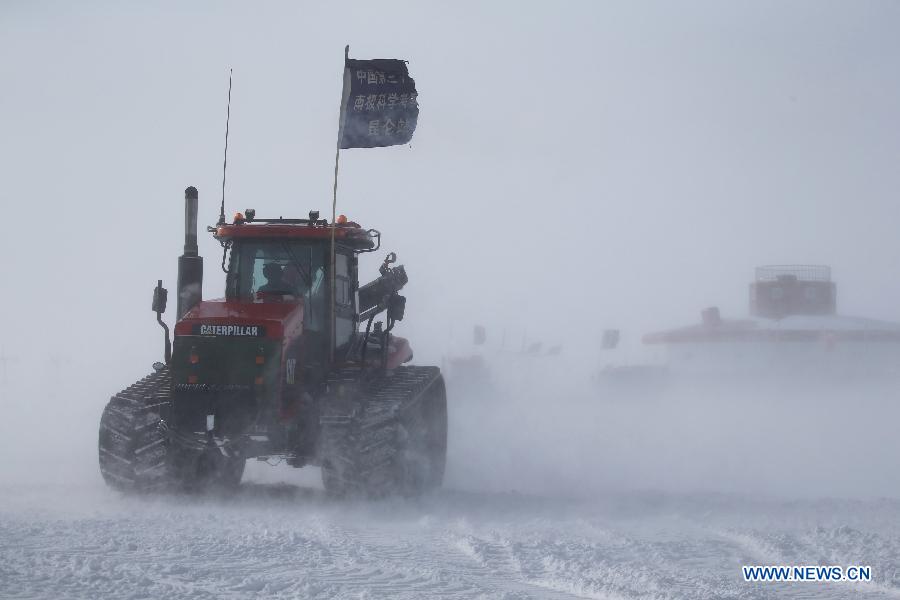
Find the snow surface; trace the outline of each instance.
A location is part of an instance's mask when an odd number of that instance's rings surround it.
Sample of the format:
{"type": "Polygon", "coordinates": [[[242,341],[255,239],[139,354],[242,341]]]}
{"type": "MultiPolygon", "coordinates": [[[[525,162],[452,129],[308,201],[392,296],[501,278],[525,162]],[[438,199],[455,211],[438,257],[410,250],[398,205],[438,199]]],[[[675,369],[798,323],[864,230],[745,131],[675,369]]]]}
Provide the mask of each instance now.
{"type": "Polygon", "coordinates": [[[0,493],[0,594],[12,598],[581,598],[872,598],[900,596],[900,573],[895,573],[900,552],[900,502],[824,500],[781,502],[716,495],[611,494],[591,500],[552,499],[514,493],[489,494],[448,490],[416,502],[330,502],[319,489],[292,485],[247,483],[233,499],[174,497],[146,500],[122,497],[98,487],[6,487],[0,493]],[[876,583],[747,584],[739,577],[741,564],[796,564],[871,564],[876,583]]]}

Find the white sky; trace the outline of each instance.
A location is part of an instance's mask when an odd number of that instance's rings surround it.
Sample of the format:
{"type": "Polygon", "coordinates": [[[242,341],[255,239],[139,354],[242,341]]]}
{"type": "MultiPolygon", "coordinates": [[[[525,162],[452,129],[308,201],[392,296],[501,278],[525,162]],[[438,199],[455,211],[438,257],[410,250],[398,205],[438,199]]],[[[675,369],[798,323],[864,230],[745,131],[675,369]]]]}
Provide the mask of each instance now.
{"type": "MultiPolygon", "coordinates": [[[[51,3],[6,1],[0,9],[0,205],[7,224],[0,243],[4,264],[0,314],[5,352],[29,357],[52,342],[59,353],[139,376],[160,353],[160,334],[150,311],[150,292],[158,277],[174,290],[176,259],[181,250],[183,188],[195,184],[201,193],[201,225],[213,223],[218,209],[228,68],[235,68],[226,211],[255,207],[260,215],[305,216],[311,208],[329,212],[343,45],[357,58],[406,58],[420,91],[421,117],[411,147],[347,151],[342,158],[338,211],[384,233],[385,250],[396,250],[411,276],[405,331],[426,360],[438,360],[452,335],[466,337],[473,322],[487,323],[490,336],[502,328],[578,347],[612,325],[631,335],[696,321],[702,307],[719,304],[725,317],[746,314],[746,286],[757,264],[793,262],[830,263],[838,283],[840,312],[900,320],[900,279],[897,274],[900,168],[900,2],[860,2],[310,3],[51,3]]],[[[207,298],[221,295],[220,251],[213,239],[203,236],[207,298]]]]}

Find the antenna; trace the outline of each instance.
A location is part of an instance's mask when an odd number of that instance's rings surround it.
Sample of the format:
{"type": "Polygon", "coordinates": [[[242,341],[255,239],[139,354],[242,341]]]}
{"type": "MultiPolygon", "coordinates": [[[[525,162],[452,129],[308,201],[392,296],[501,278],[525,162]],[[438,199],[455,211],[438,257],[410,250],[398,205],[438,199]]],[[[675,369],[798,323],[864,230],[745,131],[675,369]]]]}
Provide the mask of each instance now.
{"type": "Polygon", "coordinates": [[[227,108],[225,142],[223,169],[222,196],[218,225],[223,225],[226,223],[225,218],[224,206],[225,198],[225,192],[227,165],[227,159],[228,141],[230,118],[230,107],[233,69],[229,69],[229,82],[227,108]]]}

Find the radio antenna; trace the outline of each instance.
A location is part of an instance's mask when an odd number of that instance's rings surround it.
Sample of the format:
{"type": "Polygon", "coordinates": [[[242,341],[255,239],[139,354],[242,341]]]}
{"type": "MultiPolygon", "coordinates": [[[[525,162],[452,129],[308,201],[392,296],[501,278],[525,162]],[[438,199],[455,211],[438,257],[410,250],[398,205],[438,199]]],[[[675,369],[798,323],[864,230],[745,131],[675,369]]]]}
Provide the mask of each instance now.
{"type": "Polygon", "coordinates": [[[225,142],[223,168],[222,197],[218,225],[225,225],[225,214],[224,210],[227,162],[228,138],[229,134],[230,114],[230,107],[233,69],[230,69],[229,74],[229,82],[227,108],[225,142]]]}

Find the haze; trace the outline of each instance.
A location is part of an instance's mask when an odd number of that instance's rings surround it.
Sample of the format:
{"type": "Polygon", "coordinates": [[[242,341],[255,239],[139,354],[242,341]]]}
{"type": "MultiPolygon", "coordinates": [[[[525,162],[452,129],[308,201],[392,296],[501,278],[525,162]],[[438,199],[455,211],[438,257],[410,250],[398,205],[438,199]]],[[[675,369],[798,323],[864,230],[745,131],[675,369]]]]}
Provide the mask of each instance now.
{"type": "MultiPolygon", "coordinates": [[[[0,10],[0,202],[3,218],[2,368],[0,446],[6,459],[0,480],[99,481],[95,463],[96,421],[108,396],[146,373],[162,351],[162,336],[149,307],[157,278],[174,290],[176,259],[181,250],[183,188],[193,184],[200,189],[201,226],[214,223],[219,204],[228,68],[235,69],[225,212],[255,208],[260,216],[305,216],[312,208],[329,215],[344,43],[355,58],[407,58],[420,93],[421,117],[411,146],[342,152],[337,211],[384,233],[384,250],[395,250],[411,276],[403,334],[411,338],[419,364],[438,364],[470,338],[472,325],[485,324],[490,339],[539,340],[564,350],[516,394],[522,370],[500,381],[526,427],[509,426],[504,413],[459,403],[451,434],[451,484],[465,488],[491,487],[572,494],[624,485],[655,489],[740,489],[753,492],[892,494],[898,487],[874,473],[843,484],[814,476],[790,484],[784,476],[755,485],[716,469],[718,479],[685,464],[736,444],[741,465],[797,446],[808,459],[830,443],[788,441],[788,425],[763,434],[749,432],[737,409],[715,408],[677,437],[644,409],[622,418],[653,443],[628,445],[628,427],[599,443],[588,423],[615,423],[617,412],[589,402],[603,328],[621,328],[631,360],[642,360],[641,333],[698,321],[700,308],[717,304],[725,317],[746,315],[746,287],[758,263],[829,263],[838,283],[838,312],[900,321],[900,279],[896,278],[900,127],[900,4],[872,2],[513,3],[303,3],[229,4],[5,3],[0,10]],[[683,450],[677,475],[659,456],[683,450]],[[578,398],[582,408],[558,408],[564,398],[578,398]]],[[[891,469],[898,452],[886,428],[875,441],[866,426],[841,430],[840,401],[828,421],[843,441],[837,453],[891,469]]],[[[221,249],[210,236],[202,235],[206,298],[222,296],[221,249]]],[[[378,256],[365,266],[367,279],[375,274],[378,256]]]]}

